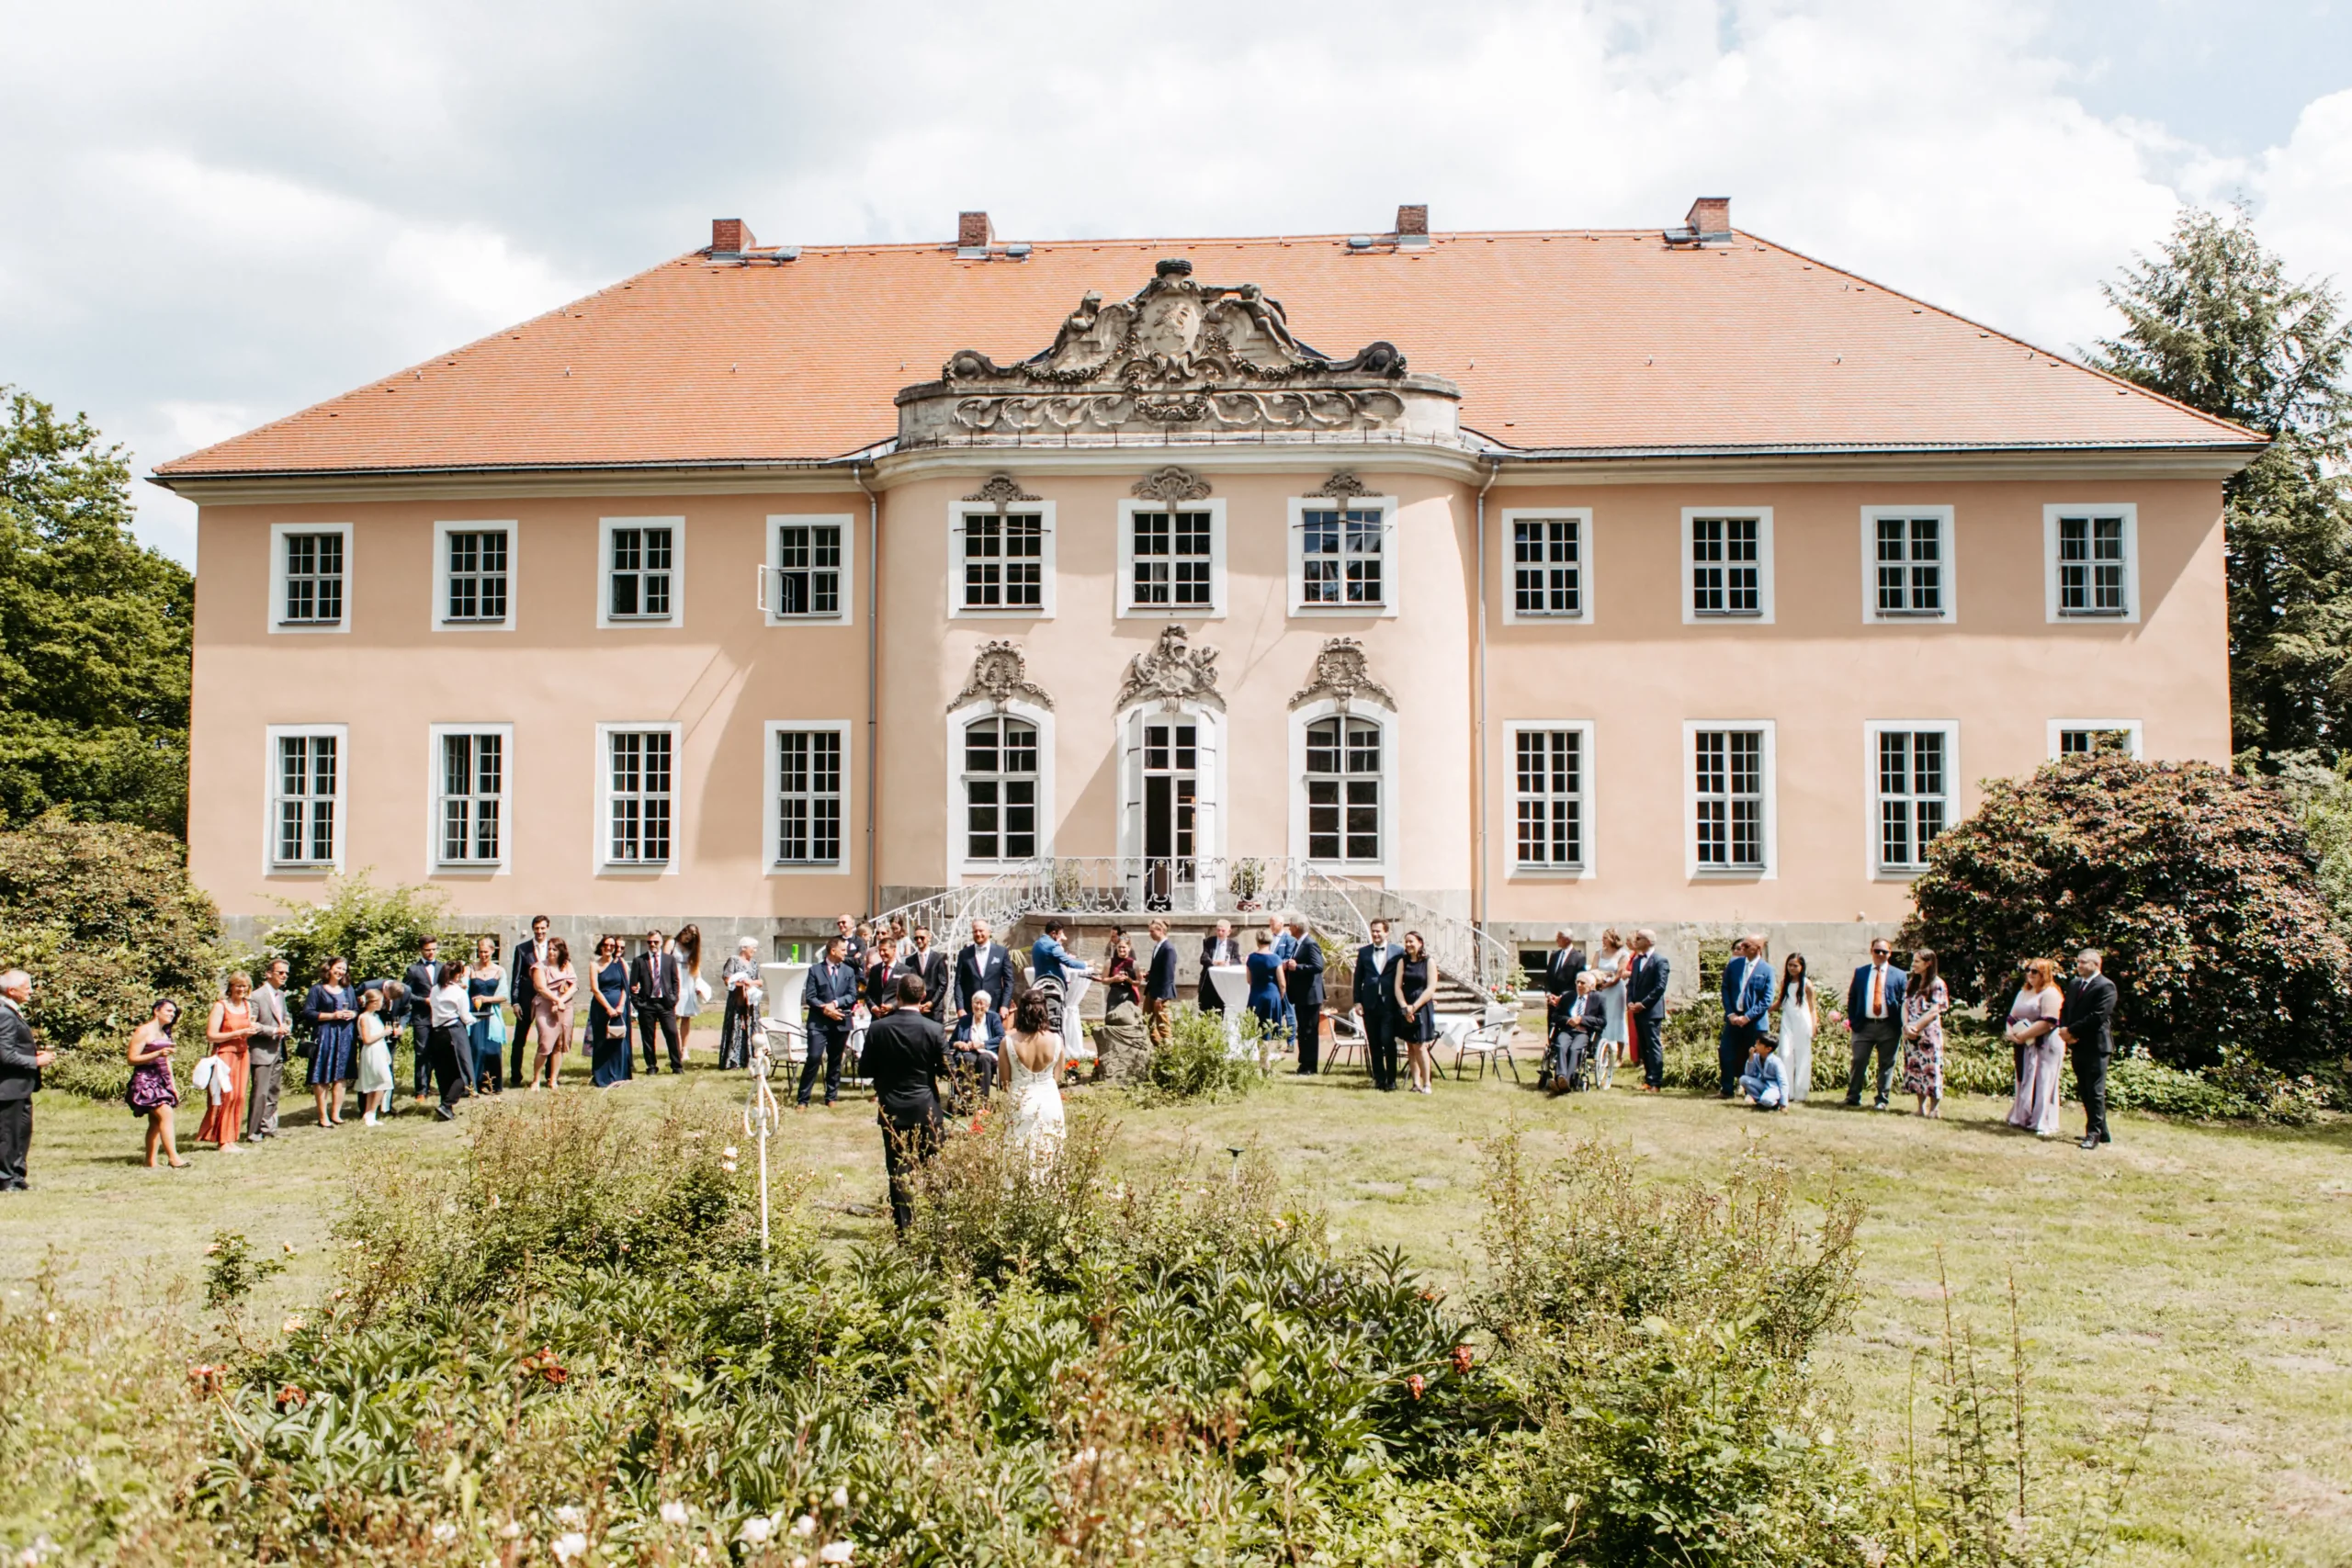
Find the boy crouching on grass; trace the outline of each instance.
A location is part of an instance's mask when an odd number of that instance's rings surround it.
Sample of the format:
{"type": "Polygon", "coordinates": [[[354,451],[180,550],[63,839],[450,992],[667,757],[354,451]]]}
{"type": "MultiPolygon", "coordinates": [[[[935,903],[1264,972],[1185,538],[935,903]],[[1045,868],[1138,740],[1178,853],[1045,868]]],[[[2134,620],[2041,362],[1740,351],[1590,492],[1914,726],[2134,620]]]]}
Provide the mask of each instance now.
{"type": "Polygon", "coordinates": [[[1753,1102],[1758,1111],[1784,1111],[1787,1101],[1786,1086],[1782,1065],[1772,1050],[1771,1042],[1759,1037],[1753,1044],[1745,1072],[1739,1081],[1739,1089],[1753,1102]]]}

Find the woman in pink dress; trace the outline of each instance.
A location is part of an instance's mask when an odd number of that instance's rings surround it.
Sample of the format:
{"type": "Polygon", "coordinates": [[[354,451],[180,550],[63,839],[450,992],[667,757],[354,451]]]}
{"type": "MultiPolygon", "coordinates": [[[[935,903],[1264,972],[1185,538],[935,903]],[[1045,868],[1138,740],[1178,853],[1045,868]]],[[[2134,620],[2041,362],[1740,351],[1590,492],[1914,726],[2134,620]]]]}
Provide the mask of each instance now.
{"type": "Polygon", "coordinates": [[[565,940],[556,936],[544,944],[534,970],[535,992],[532,1029],[536,1050],[533,1089],[555,1088],[562,1055],[569,1050],[576,981],[565,940]]]}
{"type": "Polygon", "coordinates": [[[2064,1049],[2055,1033],[2064,1001],[2063,992],[2055,983],[2056,964],[2049,959],[2034,959],[2026,965],[2026,979],[2007,1013],[2006,1036],[2018,1053],[2014,1101],[2007,1121],[2046,1139],[2056,1132],[2059,1120],[2064,1049]]]}

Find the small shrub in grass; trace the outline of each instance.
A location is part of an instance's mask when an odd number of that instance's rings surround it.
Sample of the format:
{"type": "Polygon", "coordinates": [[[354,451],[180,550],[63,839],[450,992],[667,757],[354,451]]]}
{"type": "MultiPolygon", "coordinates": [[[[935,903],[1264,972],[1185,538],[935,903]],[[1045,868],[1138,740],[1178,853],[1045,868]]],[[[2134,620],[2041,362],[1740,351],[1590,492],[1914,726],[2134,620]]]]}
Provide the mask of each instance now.
{"type": "MultiPolygon", "coordinates": [[[[313,903],[279,901],[288,915],[269,927],[262,944],[266,958],[286,958],[290,972],[289,988],[299,993],[319,978],[327,957],[340,955],[349,961],[353,982],[401,975],[415,958],[423,937],[451,934],[445,896],[430,886],[405,885],[379,889],[365,870],[331,881],[322,898],[313,903]]],[[[470,951],[458,956],[470,960],[470,951]]]]}
{"type": "Polygon", "coordinates": [[[1241,1038],[1250,1053],[1245,1056],[1230,1055],[1223,1013],[1204,1012],[1187,1003],[1171,1010],[1170,1037],[1152,1051],[1135,1091],[1144,1102],[1213,1101],[1242,1098],[1261,1085],[1264,1076],[1256,1055],[1261,1029],[1254,1014],[1240,1015],[1241,1038]]]}

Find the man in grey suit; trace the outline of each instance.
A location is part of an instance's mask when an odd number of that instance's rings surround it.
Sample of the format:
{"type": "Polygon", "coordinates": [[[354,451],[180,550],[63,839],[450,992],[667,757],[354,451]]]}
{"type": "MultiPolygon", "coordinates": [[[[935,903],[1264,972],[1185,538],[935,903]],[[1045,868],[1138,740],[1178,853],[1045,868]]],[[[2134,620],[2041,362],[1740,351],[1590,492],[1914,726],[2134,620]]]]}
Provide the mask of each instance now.
{"type": "Polygon", "coordinates": [[[55,1052],[40,1047],[23,1010],[29,1002],[32,988],[31,976],[20,968],[0,974],[0,1190],[24,1190],[32,1125],[31,1096],[41,1088],[40,1071],[54,1062],[55,1052]]]}
{"type": "Polygon", "coordinates": [[[292,1029],[284,991],[289,969],[285,959],[271,960],[264,974],[264,983],[253,992],[250,1004],[254,1032],[247,1038],[250,1076],[246,1134],[249,1143],[275,1136],[279,1133],[277,1114],[285,1051],[292,1029]]]}

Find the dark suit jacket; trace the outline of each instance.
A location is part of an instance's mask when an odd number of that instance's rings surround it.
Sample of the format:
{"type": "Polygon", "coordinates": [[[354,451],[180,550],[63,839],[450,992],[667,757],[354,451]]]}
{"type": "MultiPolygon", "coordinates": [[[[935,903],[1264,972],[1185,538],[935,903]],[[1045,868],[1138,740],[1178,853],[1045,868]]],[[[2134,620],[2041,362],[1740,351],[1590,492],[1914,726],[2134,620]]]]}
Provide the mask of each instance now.
{"type": "MultiPolygon", "coordinates": [[[[1215,989],[1214,982],[1209,971],[1219,961],[1217,952],[1218,941],[1213,933],[1204,938],[1202,945],[1198,987],[1198,1004],[1205,1009],[1222,1007],[1222,1002],[1215,989]]],[[[1245,956],[1237,939],[1229,937],[1224,940],[1227,952],[1222,962],[1229,965],[1238,965],[1244,962],[1245,956]]]]}
{"type": "Polygon", "coordinates": [[[1300,942],[1292,957],[1295,967],[1287,974],[1285,986],[1286,995],[1294,1008],[1323,1005],[1325,960],[1321,945],[1310,931],[1300,942]]]}
{"type": "Polygon", "coordinates": [[[826,1027],[837,1027],[831,1020],[823,1018],[818,1010],[820,1004],[831,1003],[840,1007],[843,1015],[839,1027],[846,1027],[851,1010],[856,999],[858,979],[855,970],[846,962],[837,964],[821,958],[808,970],[803,987],[804,1017],[812,1023],[821,1021],[826,1027]]]}
{"type": "MultiPolygon", "coordinates": [[[[1847,999],[1847,1014],[1849,1025],[1859,1027],[1868,1020],[1867,1010],[1872,965],[1866,964],[1857,969],[1849,985],[1847,999]]],[[[1888,966],[1884,999],[1886,1020],[1899,1029],[1907,973],[1891,963],[1888,966]]]]}
{"type": "Polygon", "coordinates": [[[683,976],[674,954],[665,950],[658,961],[662,966],[662,996],[657,1004],[653,995],[653,956],[643,953],[630,962],[628,972],[628,998],[632,1007],[640,1010],[656,1007],[661,1010],[673,1010],[676,1006],[683,976]]]}
{"type": "MultiPolygon", "coordinates": [[[[407,992],[407,1010],[412,1029],[417,1040],[424,1041],[429,1030],[431,1009],[431,993],[438,984],[438,963],[421,959],[409,965],[402,977],[407,992]]],[[[526,1005],[518,1001],[518,1008],[527,1012],[526,1005]]]]}
{"type": "Polygon", "coordinates": [[[1389,965],[1402,952],[1401,946],[1392,942],[1380,947],[1368,942],[1357,949],[1351,990],[1351,1005],[1363,1010],[1368,1021],[1383,1010],[1394,1010],[1393,998],[1384,980],[1389,965]]]}
{"type": "Polygon", "coordinates": [[[1565,949],[1555,947],[1547,960],[1543,981],[1543,988],[1547,997],[1557,996],[1562,999],[1556,1004],[1547,1001],[1547,1018],[1555,1031],[1577,993],[1577,978],[1585,967],[1583,953],[1572,944],[1565,949]]]}
{"type": "Polygon", "coordinates": [[[976,991],[986,990],[999,1010],[1008,1007],[1013,984],[1010,955],[1001,943],[991,942],[985,952],[967,942],[958,954],[956,964],[953,1006],[959,1012],[968,1010],[969,998],[976,991]]]}
{"type": "Polygon", "coordinates": [[[1598,1034],[1606,1025],[1606,1008],[1598,992],[1586,996],[1570,998],[1559,1010],[1552,1031],[1555,1034],[1562,1029],[1583,1034],[1598,1034]]]}
{"type": "Polygon", "coordinates": [[[1634,955],[1634,965],[1627,986],[1626,1002],[1628,1006],[1639,1005],[1643,1010],[1631,1021],[1637,1029],[1651,1030],[1661,1026],[1670,975],[1670,963],[1664,955],[1654,950],[1647,953],[1634,955]]]}
{"type": "Polygon", "coordinates": [[[937,1021],[944,1020],[950,1001],[951,972],[949,956],[944,949],[934,946],[926,952],[912,954],[901,966],[901,971],[918,974],[923,979],[926,989],[926,998],[922,1008],[924,1014],[937,1021]]]}
{"type": "Polygon", "coordinates": [[[30,1024],[11,1002],[0,998],[0,1102],[27,1099],[41,1088],[41,1074],[36,1064],[37,1043],[30,1024]]]}
{"type": "Polygon", "coordinates": [[[2090,1051],[2101,1056],[2112,1055],[2113,1048],[2111,1024],[2119,996],[2114,982],[2102,974],[2086,979],[2078,976],[2066,985],[2058,1028],[2068,1032],[2074,1043],[2070,1049],[2090,1051]]]}
{"type": "Polygon", "coordinates": [[[1152,953],[1146,977],[1145,995],[1149,999],[1171,1001],[1177,998],[1178,951],[1173,939],[1163,939],[1152,953]]]}
{"type": "Polygon", "coordinates": [[[876,1021],[867,1032],[860,1066],[873,1084],[883,1119],[903,1125],[938,1118],[937,1079],[948,1072],[944,1038],[939,1024],[912,1010],[898,1010],[876,1021]]]}
{"type": "Polygon", "coordinates": [[[539,960],[537,942],[526,937],[515,946],[509,967],[510,1000],[519,1019],[529,1019],[537,990],[533,973],[539,960]]]}

